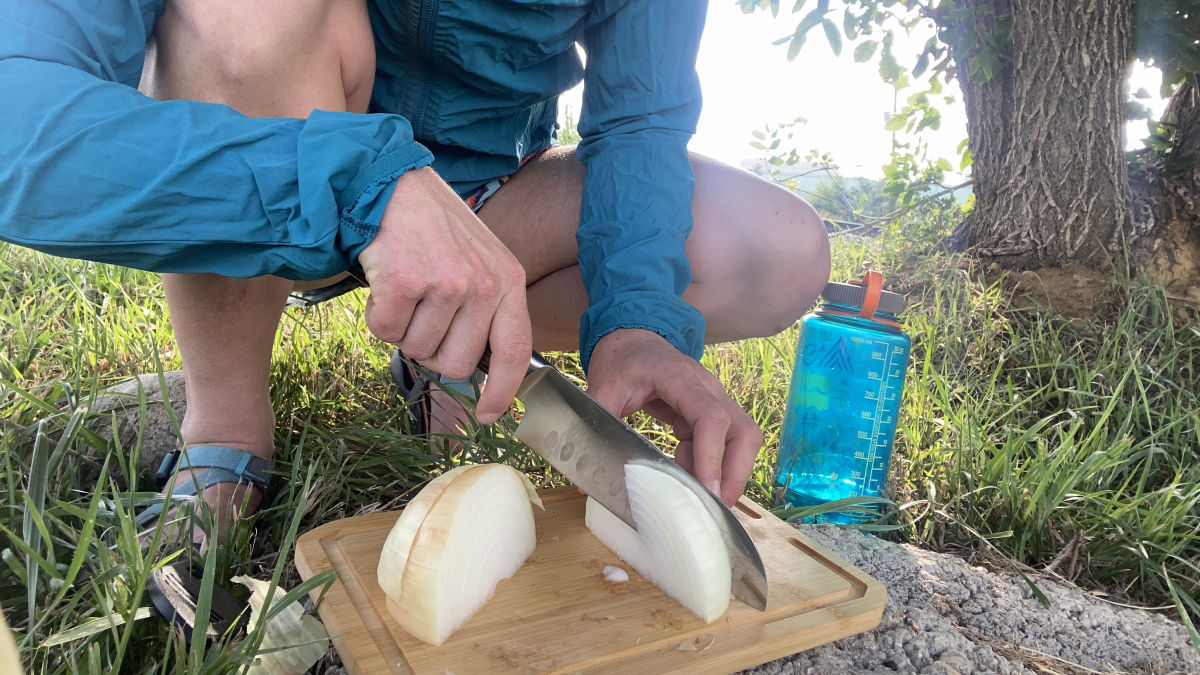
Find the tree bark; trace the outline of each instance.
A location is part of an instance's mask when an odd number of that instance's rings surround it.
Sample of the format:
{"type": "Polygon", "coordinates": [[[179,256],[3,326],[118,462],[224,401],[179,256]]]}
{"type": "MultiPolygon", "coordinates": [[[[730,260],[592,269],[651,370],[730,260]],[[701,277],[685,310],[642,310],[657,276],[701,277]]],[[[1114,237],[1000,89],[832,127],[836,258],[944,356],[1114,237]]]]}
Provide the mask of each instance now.
{"type": "Polygon", "coordinates": [[[1126,78],[1130,61],[1131,11],[1129,0],[968,0],[980,30],[993,30],[996,16],[1012,16],[1011,35],[1001,54],[1004,67],[987,82],[976,82],[968,75],[969,59],[955,55],[966,107],[973,164],[975,206],[966,226],[966,243],[978,256],[992,258],[1007,268],[1054,266],[1097,260],[1129,220],[1127,163],[1124,152],[1123,131],[1126,115],[1126,78]],[[994,6],[994,13],[978,11],[982,5],[994,6]]]}
{"type": "Polygon", "coordinates": [[[1197,207],[1200,199],[1200,96],[1193,84],[1185,83],[1176,90],[1163,116],[1163,120],[1172,132],[1173,140],[1170,158],[1142,151],[1143,159],[1150,158],[1131,167],[1130,171],[1132,220],[1125,236],[1131,252],[1131,263],[1153,280],[1164,284],[1184,280],[1190,287],[1200,275],[1200,214],[1197,207]]]}

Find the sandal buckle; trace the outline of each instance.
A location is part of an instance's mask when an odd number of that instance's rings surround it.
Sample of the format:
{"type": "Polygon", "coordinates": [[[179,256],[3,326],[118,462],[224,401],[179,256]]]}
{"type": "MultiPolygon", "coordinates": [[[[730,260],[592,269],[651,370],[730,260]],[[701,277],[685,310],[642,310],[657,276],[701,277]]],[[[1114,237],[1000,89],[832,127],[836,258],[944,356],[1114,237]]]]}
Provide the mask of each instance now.
{"type": "Polygon", "coordinates": [[[176,449],[169,452],[165,455],[155,475],[159,488],[163,488],[174,472],[180,455],[180,450],[176,449]]]}

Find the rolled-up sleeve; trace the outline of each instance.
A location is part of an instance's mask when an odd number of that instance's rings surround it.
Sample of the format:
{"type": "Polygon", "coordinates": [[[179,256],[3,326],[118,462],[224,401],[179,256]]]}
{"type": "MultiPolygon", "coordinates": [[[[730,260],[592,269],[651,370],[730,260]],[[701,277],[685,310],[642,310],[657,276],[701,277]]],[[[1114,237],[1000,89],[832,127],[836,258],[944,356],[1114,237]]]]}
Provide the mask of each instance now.
{"type": "Polygon", "coordinates": [[[701,92],[695,62],[706,11],[706,2],[689,0],[599,0],[583,41],[587,59],[578,156],[586,168],[578,234],[579,261],[590,302],[580,327],[581,358],[586,368],[597,341],[619,328],[641,328],[657,332],[683,353],[699,360],[704,348],[704,315],[680,298],[692,279],[683,246],[692,228],[694,177],[687,150],[701,111],[701,92]]]}
{"type": "Polygon", "coordinates": [[[184,101],[157,102],[137,92],[147,39],[162,8],[161,0],[6,0],[0,3],[0,195],[0,239],[53,254],[163,272],[211,272],[241,278],[272,274],[291,279],[320,279],[349,268],[378,228],[379,201],[391,194],[387,188],[405,171],[431,163],[431,153],[413,140],[410,124],[400,116],[315,111],[308,119],[248,118],[223,105],[184,101]]]}

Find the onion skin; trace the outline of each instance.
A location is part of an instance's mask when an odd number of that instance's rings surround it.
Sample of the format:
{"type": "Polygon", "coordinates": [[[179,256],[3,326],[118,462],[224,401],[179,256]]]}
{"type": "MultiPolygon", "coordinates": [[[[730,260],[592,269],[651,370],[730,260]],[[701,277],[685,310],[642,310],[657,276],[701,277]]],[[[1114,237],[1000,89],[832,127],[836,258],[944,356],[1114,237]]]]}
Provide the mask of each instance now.
{"type": "Polygon", "coordinates": [[[401,580],[414,537],[430,508],[445,488],[454,478],[475,465],[457,467],[434,478],[412,499],[402,512],[384,544],[377,570],[378,582],[390,599],[398,600],[402,594],[401,580]]]}
{"type": "Polygon", "coordinates": [[[723,615],[728,607],[731,592],[732,576],[728,551],[716,523],[697,495],[674,478],[650,466],[625,465],[626,486],[637,531],[589,497],[587,502],[585,521],[587,526],[604,544],[647,579],[707,623],[711,623],[723,615]]]}
{"type": "Polygon", "coordinates": [[[416,638],[439,646],[494,595],[497,583],[512,576],[534,550],[536,543],[530,488],[524,475],[503,464],[469,466],[441,483],[431,482],[413,502],[418,507],[406,522],[407,508],[390,535],[378,568],[391,574],[402,566],[399,579],[379,580],[382,588],[399,586],[399,594],[388,593],[387,609],[400,626],[416,638]],[[405,540],[410,538],[406,556],[401,560],[405,540]],[[418,527],[410,527],[417,517],[422,517],[418,527]],[[427,490],[432,497],[422,499],[427,490]]]}

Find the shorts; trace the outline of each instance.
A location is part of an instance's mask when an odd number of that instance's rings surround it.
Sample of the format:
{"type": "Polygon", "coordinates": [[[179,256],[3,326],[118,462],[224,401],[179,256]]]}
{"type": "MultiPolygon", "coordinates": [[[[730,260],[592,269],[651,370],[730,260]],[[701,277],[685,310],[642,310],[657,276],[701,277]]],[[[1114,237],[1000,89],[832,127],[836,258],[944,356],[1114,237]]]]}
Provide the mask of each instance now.
{"type": "MultiPolygon", "coordinates": [[[[315,305],[342,295],[356,289],[368,286],[361,268],[357,264],[353,268],[334,277],[322,280],[309,282],[303,281],[295,283],[287,304],[288,307],[302,307],[315,305]]],[[[515,172],[496,178],[477,188],[463,198],[464,203],[474,212],[478,211],[497,191],[515,175],[515,172]]],[[[529,161],[547,151],[554,146],[548,146],[524,156],[518,167],[518,171],[529,161]]]]}

